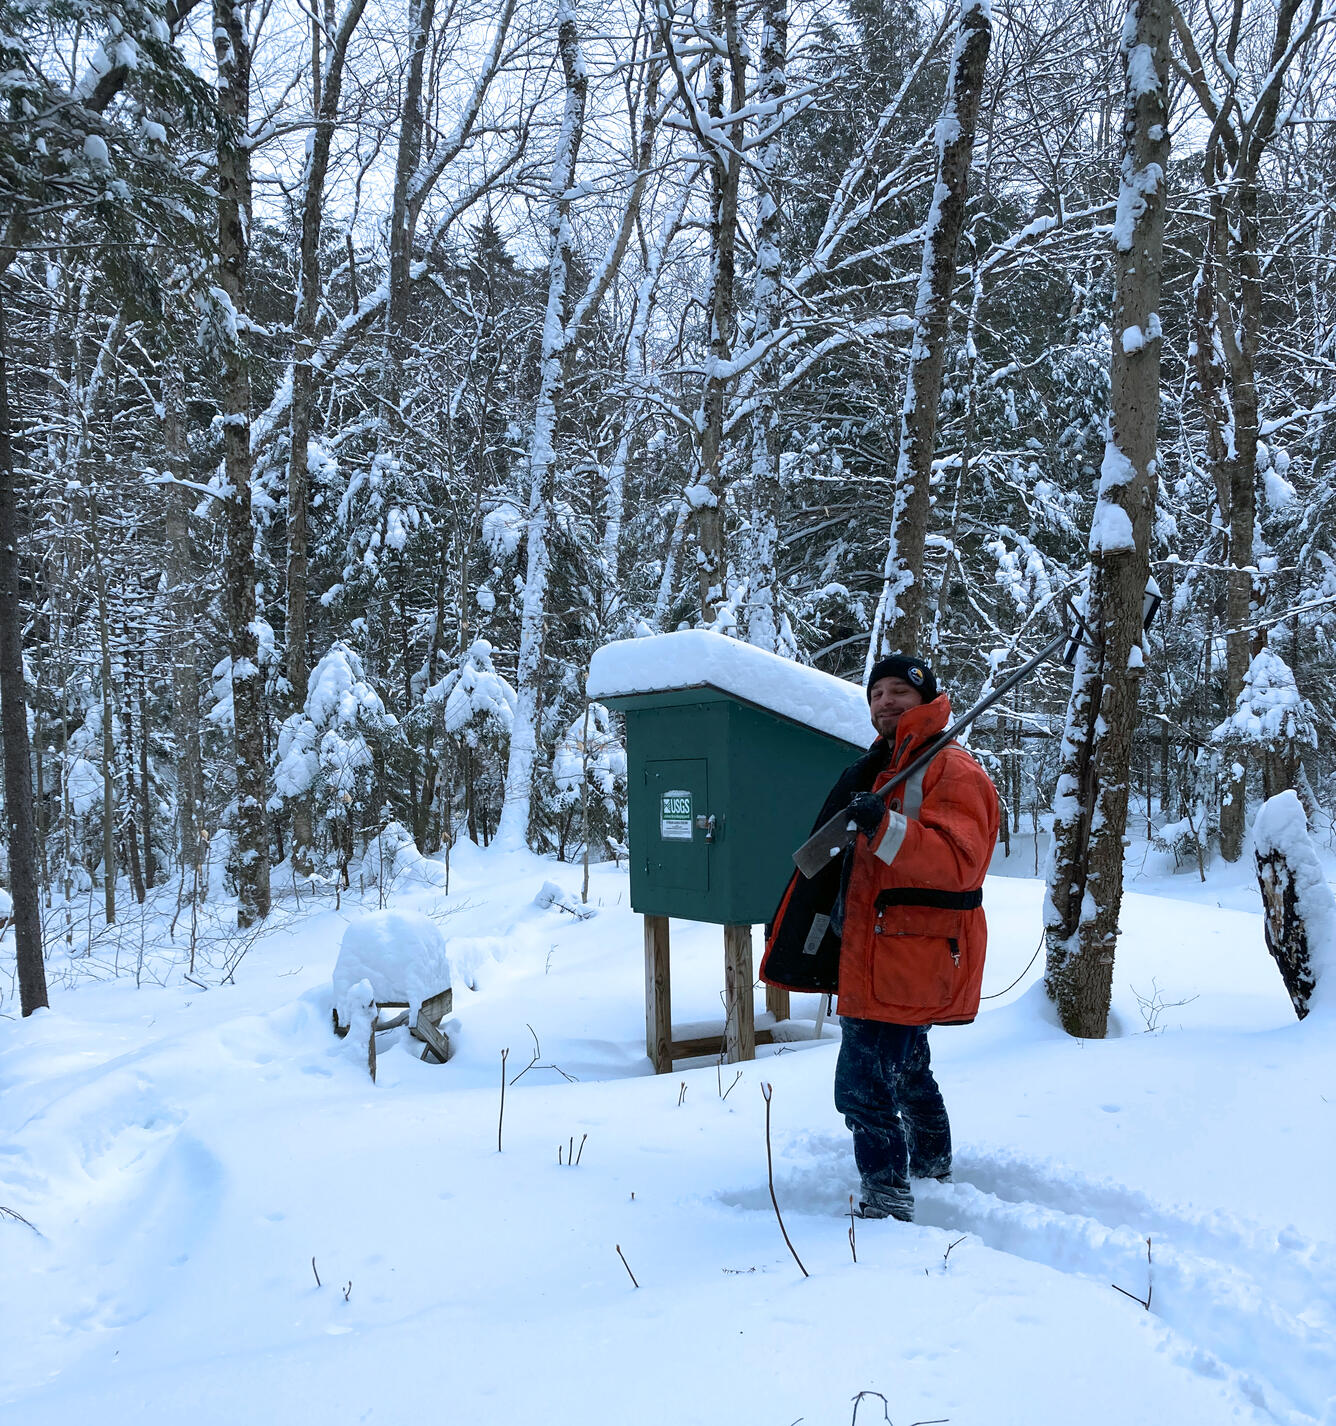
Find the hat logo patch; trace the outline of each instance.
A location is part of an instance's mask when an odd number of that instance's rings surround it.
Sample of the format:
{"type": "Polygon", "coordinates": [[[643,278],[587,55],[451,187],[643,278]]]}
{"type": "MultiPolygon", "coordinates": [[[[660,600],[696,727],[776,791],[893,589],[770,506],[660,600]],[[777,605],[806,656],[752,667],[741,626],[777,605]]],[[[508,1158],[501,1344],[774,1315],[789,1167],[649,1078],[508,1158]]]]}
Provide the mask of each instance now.
{"type": "Polygon", "coordinates": [[[911,665],[907,670],[907,675],[911,683],[917,687],[923,684],[924,678],[924,672],[920,667],[911,665]]]}

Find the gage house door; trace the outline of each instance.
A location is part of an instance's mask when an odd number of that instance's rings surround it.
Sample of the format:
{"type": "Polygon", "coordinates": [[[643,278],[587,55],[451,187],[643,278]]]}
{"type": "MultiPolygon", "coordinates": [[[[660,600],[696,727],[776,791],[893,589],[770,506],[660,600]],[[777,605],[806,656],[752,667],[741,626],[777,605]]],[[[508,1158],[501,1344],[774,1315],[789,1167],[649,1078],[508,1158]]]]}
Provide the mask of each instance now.
{"type": "Polygon", "coordinates": [[[648,876],[654,885],[677,890],[704,893],[710,890],[710,845],[704,823],[709,815],[708,761],[704,758],[676,759],[647,760],[644,773],[646,795],[642,802],[641,843],[648,876]]]}

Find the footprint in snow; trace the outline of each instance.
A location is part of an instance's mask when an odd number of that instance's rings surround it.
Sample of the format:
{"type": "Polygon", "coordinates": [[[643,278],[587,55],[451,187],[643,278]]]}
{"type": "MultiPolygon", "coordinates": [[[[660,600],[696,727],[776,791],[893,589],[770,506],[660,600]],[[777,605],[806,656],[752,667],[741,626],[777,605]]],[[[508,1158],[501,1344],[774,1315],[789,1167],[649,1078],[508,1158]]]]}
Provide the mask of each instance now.
{"type": "MultiPolygon", "coordinates": [[[[1215,1212],[1157,1203],[1139,1191],[1108,1180],[1092,1180],[1060,1165],[1007,1154],[958,1152],[951,1183],[916,1183],[917,1223],[974,1235],[988,1247],[1108,1286],[1114,1284],[1141,1298],[1150,1292],[1151,1310],[1192,1345],[1187,1365],[1238,1378],[1239,1390],[1280,1419],[1324,1419],[1336,1373],[1336,1261],[1330,1246],[1308,1240],[1291,1228],[1275,1231],[1215,1212]]],[[[776,1189],[785,1214],[844,1215],[857,1182],[844,1138],[811,1136],[787,1147],[805,1156],[777,1174],[776,1189]]],[[[747,1211],[772,1212],[766,1184],[719,1192],[718,1201],[747,1211]]]]}

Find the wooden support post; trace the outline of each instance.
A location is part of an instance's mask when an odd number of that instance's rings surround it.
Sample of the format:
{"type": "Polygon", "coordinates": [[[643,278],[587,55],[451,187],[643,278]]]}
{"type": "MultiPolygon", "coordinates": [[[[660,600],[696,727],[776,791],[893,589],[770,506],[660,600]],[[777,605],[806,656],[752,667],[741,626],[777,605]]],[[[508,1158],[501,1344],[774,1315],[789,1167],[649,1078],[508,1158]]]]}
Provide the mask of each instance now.
{"type": "Polygon", "coordinates": [[[726,1060],[730,1063],[755,1059],[756,1045],[751,934],[751,925],[726,924],[724,928],[726,1024],[725,1029],[726,1060]]]}
{"type": "Polygon", "coordinates": [[[666,916],[644,915],[646,1042],[646,1050],[656,1074],[669,1073],[672,1068],[672,1041],[669,920],[666,916]]]}
{"type": "Polygon", "coordinates": [[[788,1020],[791,1012],[790,1003],[790,993],[787,989],[767,984],[766,989],[766,1008],[774,1017],[777,1022],[788,1020]]]}

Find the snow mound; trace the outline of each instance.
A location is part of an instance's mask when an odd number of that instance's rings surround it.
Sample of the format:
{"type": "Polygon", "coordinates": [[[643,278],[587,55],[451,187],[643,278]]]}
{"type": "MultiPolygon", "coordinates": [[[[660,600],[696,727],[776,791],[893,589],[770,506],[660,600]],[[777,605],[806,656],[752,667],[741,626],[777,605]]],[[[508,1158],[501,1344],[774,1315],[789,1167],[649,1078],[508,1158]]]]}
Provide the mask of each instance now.
{"type": "Polygon", "coordinates": [[[406,1002],[414,1016],[423,1001],[452,985],[446,939],[432,918],[417,912],[385,910],[372,912],[350,923],[344,933],[333,977],[333,995],[341,1022],[349,1023],[357,1006],[367,1003],[360,982],[369,982],[377,1002],[406,1002]]]}
{"type": "Polygon", "coordinates": [[[534,899],[534,904],[542,909],[556,907],[567,912],[580,920],[588,920],[597,914],[595,907],[575,901],[573,897],[568,897],[555,882],[545,881],[534,899]]]}
{"type": "Polygon", "coordinates": [[[859,686],[707,629],[683,631],[611,643],[595,651],[586,685],[592,700],[709,686],[789,719],[865,750],[874,737],[864,690],[859,686]]]}

